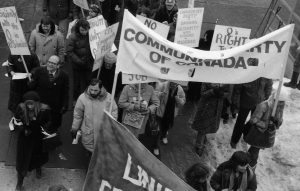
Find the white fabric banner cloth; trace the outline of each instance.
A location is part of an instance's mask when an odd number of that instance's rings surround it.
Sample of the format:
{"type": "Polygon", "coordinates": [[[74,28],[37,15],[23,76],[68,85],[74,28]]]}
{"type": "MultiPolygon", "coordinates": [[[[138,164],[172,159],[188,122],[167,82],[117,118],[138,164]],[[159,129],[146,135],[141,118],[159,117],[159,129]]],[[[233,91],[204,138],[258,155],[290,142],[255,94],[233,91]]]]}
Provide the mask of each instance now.
{"type": "Polygon", "coordinates": [[[155,78],[170,80],[189,81],[234,84],[250,82],[260,77],[275,79],[279,79],[281,75],[281,71],[285,69],[289,48],[294,27],[293,23],[262,37],[251,41],[241,46],[226,50],[214,51],[203,51],[188,47],[168,41],[137,20],[132,14],[125,10],[118,54],[116,71],[121,71],[128,74],[135,74],[149,76],[155,78]]]}

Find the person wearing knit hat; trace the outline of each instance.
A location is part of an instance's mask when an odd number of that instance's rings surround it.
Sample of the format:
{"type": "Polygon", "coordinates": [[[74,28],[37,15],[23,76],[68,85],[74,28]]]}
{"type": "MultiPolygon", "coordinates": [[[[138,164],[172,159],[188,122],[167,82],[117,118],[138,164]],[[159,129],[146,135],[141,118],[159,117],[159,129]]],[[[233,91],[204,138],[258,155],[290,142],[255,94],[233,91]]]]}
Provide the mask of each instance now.
{"type": "MultiPolygon", "coordinates": [[[[102,82],[105,89],[110,93],[112,93],[112,88],[114,79],[116,64],[117,58],[116,54],[112,52],[107,52],[109,53],[106,53],[103,59],[104,65],[101,69],[99,77],[102,82]]],[[[119,95],[123,88],[123,86],[121,80],[121,73],[118,74],[116,89],[115,96],[119,95]]]]}
{"type": "Polygon", "coordinates": [[[229,160],[222,163],[217,167],[217,169],[213,174],[210,180],[210,184],[214,191],[220,191],[226,189],[233,191],[256,191],[257,187],[256,175],[248,165],[250,161],[250,159],[249,154],[243,151],[235,151],[229,160]]]}
{"type": "Polygon", "coordinates": [[[20,132],[18,137],[16,155],[16,168],[18,176],[18,182],[17,180],[16,190],[21,190],[22,188],[24,177],[26,176],[27,172],[36,169],[36,177],[40,179],[42,175],[41,166],[48,161],[48,154],[43,148],[43,139],[42,128],[48,129],[51,125],[51,116],[50,107],[40,102],[40,98],[36,91],[30,91],[25,93],[22,99],[22,101],[19,105],[14,116],[17,122],[22,123],[22,125],[18,128],[20,132]]]}

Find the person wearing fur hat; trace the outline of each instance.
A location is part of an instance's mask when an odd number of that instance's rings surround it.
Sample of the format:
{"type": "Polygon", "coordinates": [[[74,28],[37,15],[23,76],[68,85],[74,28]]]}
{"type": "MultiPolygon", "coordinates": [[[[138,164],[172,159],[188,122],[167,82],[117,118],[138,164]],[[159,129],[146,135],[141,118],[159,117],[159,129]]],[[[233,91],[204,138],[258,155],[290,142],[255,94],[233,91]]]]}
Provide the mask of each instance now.
{"type": "Polygon", "coordinates": [[[255,174],[248,165],[250,161],[249,155],[246,152],[242,151],[235,151],[229,160],[220,164],[217,168],[217,169],[213,174],[210,180],[210,184],[214,191],[220,191],[224,189],[227,189],[231,191],[254,191],[257,189],[257,185],[256,176],[255,174]]]}
{"type": "Polygon", "coordinates": [[[205,164],[200,162],[191,166],[185,173],[185,177],[188,184],[198,191],[208,191],[210,190],[208,182],[208,179],[210,175],[210,170],[208,166],[205,164]]]}
{"type": "Polygon", "coordinates": [[[22,123],[22,125],[18,127],[19,131],[20,131],[17,143],[16,166],[18,177],[17,185],[16,186],[16,190],[22,190],[23,180],[29,170],[30,171],[36,168],[36,177],[41,179],[41,166],[48,161],[48,153],[43,150],[43,139],[42,128],[48,129],[51,125],[51,118],[50,107],[40,102],[40,98],[37,92],[31,91],[25,93],[22,99],[22,103],[19,104],[16,111],[15,116],[14,116],[17,122],[22,123]]]}

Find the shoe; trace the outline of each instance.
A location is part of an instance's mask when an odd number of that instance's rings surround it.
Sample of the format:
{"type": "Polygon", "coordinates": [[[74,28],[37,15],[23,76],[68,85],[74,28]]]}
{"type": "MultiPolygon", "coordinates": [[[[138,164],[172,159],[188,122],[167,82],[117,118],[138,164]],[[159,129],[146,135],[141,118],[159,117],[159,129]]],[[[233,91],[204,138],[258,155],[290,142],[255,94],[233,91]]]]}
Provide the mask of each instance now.
{"type": "Polygon", "coordinates": [[[22,185],[17,184],[15,190],[16,191],[21,191],[22,189],[22,185]]]}
{"type": "Polygon", "coordinates": [[[154,153],[155,156],[159,156],[160,152],[159,154],[159,149],[154,149],[153,153],[154,153]]]}
{"type": "Polygon", "coordinates": [[[36,171],[36,178],[39,179],[43,176],[42,175],[41,168],[37,168],[36,171]]]}
{"type": "Polygon", "coordinates": [[[162,140],[162,141],[164,144],[168,144],[168,140],[167,137],[164,137],[162,140]]]}
{"type": "Polygon", "coordinates": [[[236,144],[232,142],[230,142],[230,145],[232,149],[236,149],[237,144],[236,144]]]}
{"type": "Polygon", "coordinates": [[[299,74],[298,72],[293,72],[291,79],[291,81],[287,83],[284,83],[285,88],[286,87],[289,87],[294,89],[297,88],[297,82],[299,74]]]}

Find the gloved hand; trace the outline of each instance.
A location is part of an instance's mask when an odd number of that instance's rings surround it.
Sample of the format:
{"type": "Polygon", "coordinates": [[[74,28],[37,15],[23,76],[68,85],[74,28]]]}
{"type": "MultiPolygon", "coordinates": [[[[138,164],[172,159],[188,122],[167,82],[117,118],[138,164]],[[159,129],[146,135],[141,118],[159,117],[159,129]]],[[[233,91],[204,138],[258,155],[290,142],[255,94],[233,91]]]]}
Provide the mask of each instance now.
{"type": "Polygon", "coordinates": [[[72,139],[75,139],[76,138],[77,130],[73,129],[71,129],[70,132],[72,139]]]}
{"type": "Polygon", "coordinates": [[[219,88],[214,88],[213,91],[214,95],[218,98],[222,98],[224,95],[224,89],[221,87],[217,87],[219,88]]]}

